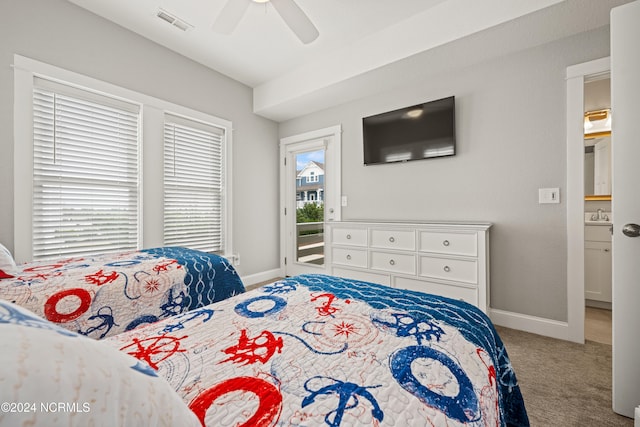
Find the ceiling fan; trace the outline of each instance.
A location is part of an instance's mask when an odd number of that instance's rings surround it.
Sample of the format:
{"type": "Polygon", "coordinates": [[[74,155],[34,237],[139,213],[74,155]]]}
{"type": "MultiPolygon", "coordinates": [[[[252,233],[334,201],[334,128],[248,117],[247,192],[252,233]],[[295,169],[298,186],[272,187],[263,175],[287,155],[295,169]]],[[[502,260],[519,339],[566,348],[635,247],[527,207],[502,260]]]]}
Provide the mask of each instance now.
{"type": "Polygon", "coordinates": [[[288,26],[304,44],[312,43],[319,35],[318,30],[294,0],[228,0],[213,25],[213,30],[222,34],[231,34],[236,27],[252,2],[259,3],[265,3],[270,2],[288,26]]]}

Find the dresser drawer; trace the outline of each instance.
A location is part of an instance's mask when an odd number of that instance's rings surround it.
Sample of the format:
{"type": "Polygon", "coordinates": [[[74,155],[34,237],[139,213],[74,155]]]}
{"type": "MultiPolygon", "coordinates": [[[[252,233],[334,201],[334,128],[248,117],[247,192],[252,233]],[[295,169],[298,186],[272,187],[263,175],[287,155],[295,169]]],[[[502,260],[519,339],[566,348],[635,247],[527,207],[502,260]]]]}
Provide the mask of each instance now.
{"type": "Polygon", "coordinates": [[[407,250],[415,250],[416,246],[415,241],[415,230],[400,230],[372,228],[370,232],[371,247],[384,249],[407,250]]]}
{"type": "Polygon", "coordinates": [[[367,251],[363,249],[347,248],[332,248],[332,263],[337,264],[365,268],[367,267],[367,251]]]}
{"type": "Polygon", "coordinates": [[[332,243],[339,245],[367,246],[367,228],[332,228],[332,243]]]}
{"type": "Polygon", "coordinates": [[[462,286],[457,286],[407,278],[397,277],[395,281],[395,286],[398,288],[423,292],[437,295],[464,301],[473,305],[478,305],[478,291],[474,288],[469,288],[462,286]]]}
{"type": "Polygon", "coordinates": [[[421,230],[419,233],[419,251],[470,256],[477,256],[477,235],[474,233],[453,233],[443,232],[425,231],[421,230]]]}
{"type": "Polygon", "coordinates": [[[371,267],[372,269],[405,274],[416,275],[416,263],[415,256],[410,254],[391,253],[372,251],[371,254],[371,267]]]}
{"type": "Polygon", "coordinates": [[[421,256],[419,261],[420,267],[420,276],[444,279],[468,283],[473,284],[477,283],[477,260],[469,260],[451,259],[435,257],[421,256]]]}

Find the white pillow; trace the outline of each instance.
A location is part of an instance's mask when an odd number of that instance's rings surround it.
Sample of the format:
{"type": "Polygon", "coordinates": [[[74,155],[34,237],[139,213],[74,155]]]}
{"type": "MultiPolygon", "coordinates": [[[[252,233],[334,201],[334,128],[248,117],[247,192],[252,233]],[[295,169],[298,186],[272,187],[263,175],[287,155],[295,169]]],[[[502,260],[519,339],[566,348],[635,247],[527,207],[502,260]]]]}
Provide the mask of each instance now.
{"type": "Polygon", "coordinates": [[[55,427],[84,426],[167,426],[201,426],[199,420],[167,382],[144,363],[103,343],[69,331],[40,318],[21,307],[0,299],[0,334],[4,345],[0,354],[0,404],[0,425],[30,425],[55,427]]]}
{"type": "Polygon", "coordinates": [[[0,243],[0,279],[4,278],[8,278],[12,277],[16,275],[18,270],[14,259],[11,253],[5,246],[0,243]]]}

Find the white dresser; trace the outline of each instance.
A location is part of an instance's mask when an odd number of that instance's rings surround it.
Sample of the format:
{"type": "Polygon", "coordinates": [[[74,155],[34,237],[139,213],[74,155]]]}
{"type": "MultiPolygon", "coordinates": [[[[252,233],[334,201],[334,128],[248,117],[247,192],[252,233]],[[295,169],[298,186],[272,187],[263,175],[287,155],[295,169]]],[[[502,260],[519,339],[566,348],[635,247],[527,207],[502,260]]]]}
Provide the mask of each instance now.
{"type": "Polygon", "coordinates": [[[326,254],[329,271],[332,275],[377,283],[394,287],[425,292],[462,300],[475,305],[486,313],[489,303],[489,235],[490,223],[465,223],[443,222],[416,223],[343,221],[327,223],[327,241],[329,249],[326,254]]]}

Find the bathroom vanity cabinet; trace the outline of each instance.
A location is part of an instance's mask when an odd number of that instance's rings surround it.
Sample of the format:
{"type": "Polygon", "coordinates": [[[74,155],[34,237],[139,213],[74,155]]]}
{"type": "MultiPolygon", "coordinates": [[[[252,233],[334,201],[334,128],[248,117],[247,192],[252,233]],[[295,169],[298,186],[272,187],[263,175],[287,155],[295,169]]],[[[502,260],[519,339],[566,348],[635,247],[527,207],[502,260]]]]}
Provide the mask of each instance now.
{"type": "Polygon", "coordinates": [[[585,225],[585,299],[595,301],[606,304],[595,304],[602,308],[608,308],[612,300],[612,250],[610,225],[585,225]]]}

